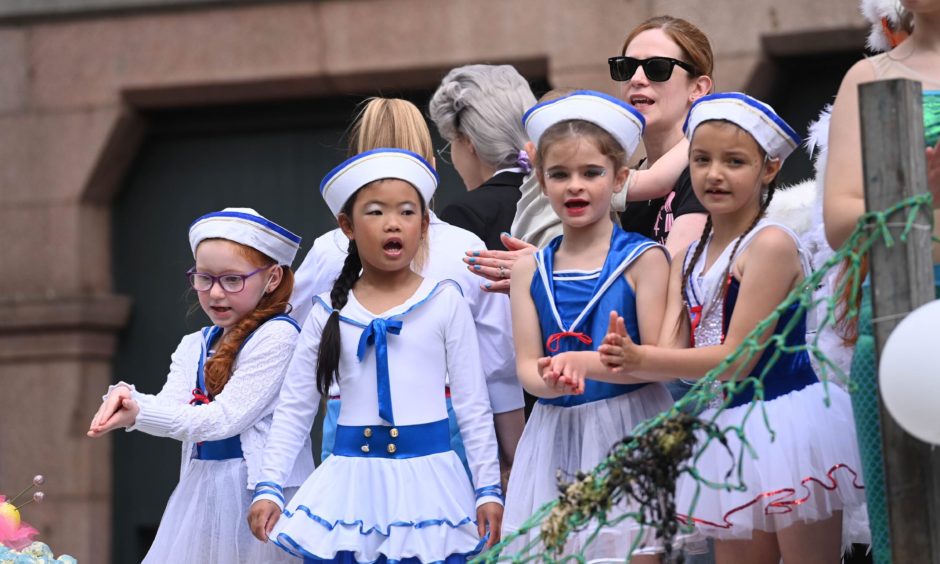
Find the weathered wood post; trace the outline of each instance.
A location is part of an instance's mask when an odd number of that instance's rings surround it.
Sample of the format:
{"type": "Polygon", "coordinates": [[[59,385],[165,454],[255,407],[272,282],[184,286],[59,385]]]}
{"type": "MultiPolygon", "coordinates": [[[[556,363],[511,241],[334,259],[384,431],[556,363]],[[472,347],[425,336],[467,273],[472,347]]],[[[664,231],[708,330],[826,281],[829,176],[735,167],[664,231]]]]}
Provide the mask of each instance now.
{"type": "MultiPolygon", "coordinates": [[[[927,191],[924,150],[921,83],[899,79],[862,84],[859,89],[865,197],[868,211],[883,210],[904,198],[927,191]]],[[[921,563],[940,564],[940,451],[906,433],[897,424],[885,409],[879,394],[879,408],[882,426],[886,494],[889,517],[893,564],[921,563]]],[[[890,230],[898,244],[891,248],[877,243],[870,253],[874,331],[878,359],[889,335],[908,312],[934,299],[929,209],[918,216],[906,244],[900,244],[899,236],[906,221],[906,212],[899,212],[889,219],[890,230]]]]}

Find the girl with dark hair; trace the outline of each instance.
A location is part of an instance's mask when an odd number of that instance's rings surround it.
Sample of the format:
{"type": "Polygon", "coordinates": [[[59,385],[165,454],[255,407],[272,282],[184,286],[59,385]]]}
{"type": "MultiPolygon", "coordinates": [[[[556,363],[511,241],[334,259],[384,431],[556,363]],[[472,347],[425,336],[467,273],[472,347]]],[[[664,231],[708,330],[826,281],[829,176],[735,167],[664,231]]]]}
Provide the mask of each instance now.
{"type": "Polygon", "coordinates": [[[482,548],[487,538],[490,545],[499,540],[502,512],[502,498],[494,427],[472,316],[455,282],[424,279],[410,268],[429,227],[427,203],[439,180],[431,165],[415,153],[398,149],[375,149],[351,158],[330,172],[321,183],[321,192],[349,241],[348,255],[331,291],[316,297],[289,368],[264,455],[263,488],[258,488],[248,521],[257,539],[274,542],[287,552],[306,561],[367,562],[385,561],[462,562],[482,548]],[[322,397],[336,381],[343,395],[332,454],[306,481],[287,505],[281,489],[289,464],[309,433],[322,397]],[[473,487],[450,443],[445,377],[449,377],[452,399],[472,475],[473,487]]]}
{"type": "MultiPolygon", "coordinates": [[[[737,388],[733,394],[700,414],[704,420],[714,420],[726,437],[728,450],[715,439],[695,452],[695,466],[701,477],[715,484],[736,483],[739,468],[742,488],[706,488],[684,474],[677,487],[677,506],[700,531],[716,539],[715,552],[718,563],[759,562],[839,563],[844,545],[868,542],[863,483],[849,397],[840,387],[825,386],[817,379],[805,347],[805,312],[796,304],[782,312],[775,328],[760,337],[764,352],[735,362],[720,376],[725,381],[738,374],[761,376],[762,397],[757,398],[753,381],[737,388]],[[753,411],[758,400],[765,417],[753,411]],[[729,450],[741,457],[739,461],[728,455],[729,450]],[[743,438],[733,430],[743,426],[743,438]]],[[[782,161],[801,143],[799,137],[770,107],[741,93],[724,93],[702,97],[691,110],[688,127],[692,187],[709,213],[703,236],[672,263],[665,323],[657,346],[635,345],[616,315],[599,351],[609,370],[606,379],[617,382],[654,382],[677,377],[698,379],[728,358],[763,319],[769,316],[810,271],[797,234],[764,217],[782,161]]]]}
{"type": "MultiPolygon", "coordinates": [[[[246,521],[253,489],[260,487],[261,457],[281,385],[300,330],[295,321],[287,315],[294,280],[290,266],[299,248],[300,238],[248,208],[229,208],[200,217],[190,226],[189,238],[196,264],[187,274],[203,310],[214,325],[184,337],[173,356],[166,384],[157,395],[138,393],[133,386],[122,382],[112,387],[91,424],[88,436],[97,437],[121,427],[182,441],[182,463],[180,480],[167,505],[155,539],[144,561],[149,563],[258,562],[288,562],[284,554],[253,541],[246,521]]],[[[289,473],[283,480],[288,497],[313,469],[310,440],[302,441],[287,464],[289,473]]]]}

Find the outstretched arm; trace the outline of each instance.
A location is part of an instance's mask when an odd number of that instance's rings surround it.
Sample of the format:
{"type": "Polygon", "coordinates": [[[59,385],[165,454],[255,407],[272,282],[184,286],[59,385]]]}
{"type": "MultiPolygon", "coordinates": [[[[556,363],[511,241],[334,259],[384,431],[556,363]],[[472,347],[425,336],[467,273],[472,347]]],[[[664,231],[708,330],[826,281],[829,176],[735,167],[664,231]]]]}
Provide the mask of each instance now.
{"type": "MultiPolygon", "coordinates": [[[[741,287],[725,340],[722,344],[688,349],[675,349],[636,344],[622,331],[617,332],[618,339],[605,339],[605,361],[617,371],[627,374],[611,375],[606,381],[663,381],[677,378],[698,379],[719,365],[739,347],[760,322],[770,315],[785,298],[801,275],[801,268],[795,244],[789,235],[780,230],[769,228],[759,234],[738,262],[741,270],[741,287]]],[[[759,359],[762,351],[756,351],[753,355],[743,357],[727,369],[721,378],[729,379],[738,374],[746,376],[759,359]]],[[[757,340],[764,344],[774,330],[770,327],[757,340]]]]}

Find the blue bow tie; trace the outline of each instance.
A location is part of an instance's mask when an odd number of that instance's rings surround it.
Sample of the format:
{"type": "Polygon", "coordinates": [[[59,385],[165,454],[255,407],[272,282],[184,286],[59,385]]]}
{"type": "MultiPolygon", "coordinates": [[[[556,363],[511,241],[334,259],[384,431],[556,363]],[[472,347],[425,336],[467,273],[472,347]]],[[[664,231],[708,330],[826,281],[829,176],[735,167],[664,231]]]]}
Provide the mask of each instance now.
{"type": "Polygon", "coordinates": [[[367,347],[374,344],[376,352],[377,376],[377,386],[379,413],[380,417],[391,424],[395,424],[393,416],[388,364],[387,337],[388,333],[396,335],[400,334],[403,324],[400,320],[376,318],[363,330],[358,344],[357,355],[360,363],[365,356],[367,347]]]}

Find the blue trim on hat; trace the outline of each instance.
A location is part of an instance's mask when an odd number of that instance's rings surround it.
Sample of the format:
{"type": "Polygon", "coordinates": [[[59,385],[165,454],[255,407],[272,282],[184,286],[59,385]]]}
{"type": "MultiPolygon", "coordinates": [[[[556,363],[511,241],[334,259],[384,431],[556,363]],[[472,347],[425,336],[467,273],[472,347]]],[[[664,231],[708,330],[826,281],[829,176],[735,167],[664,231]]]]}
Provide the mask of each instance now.
{"type": "Polygon", "coordinates": [[[523,114],[522,121],[523,127],[525,127],[529,117],[534,111],[555,103],[560,102],[574,96],[590,96],[600,98],[608,101],[626,110],[640,121],[642,130],[645,130],[645,117],[633,106],[620,99],[601,92],[589,90],[578,90],[560,98],[540,103],[532,107],[523,114]]]}
{"type": "Polygon", "coordinates": [[[299,245],[301,241],[301,237],[295,234],[275,223],[260,216],[240,212],[228,211],[220,211],[204,215],[195,220],[190,226],[190,231],[197,224],[204,220],[219,217],[223,218],[228,217],[244,219],[251,221],[271,230],[283,236],[295,244],[299,245]]]}
{"type": "Polygon", "coordinates": [[[427,162],[422,156],[408,150],[393,148],[378,148],[361,153],[350,158],[332,169],[322,180],[319,187],[321,193],[333,177],[354,162],[371,155],[379,153],[395,153],[404,154],[413,157],[426,167],[431,172],[438,184],[440,183],[440,178],[434,167],[427,162]]]}
{"type": "Polygon", "coordinates": [[[743,93],[730,92],[728,93],[718,93],[707,95],[697,100],[691,107],[686,117],[683,127],[683,134],[688,134],[688,127],[691,115],[695,108],[698,104],[713,100],[726,99],[733,99],[742,101],[748,105],[759,110],[781,128],[785,134],[791,138],[798,147],[803,142],[798,133],[777,114],[773,109],[756,99],[743,93]]]}

